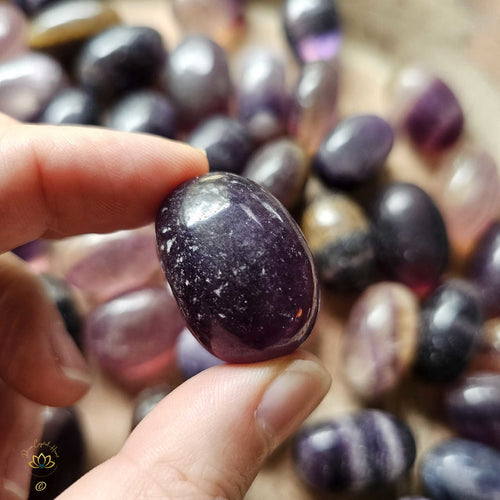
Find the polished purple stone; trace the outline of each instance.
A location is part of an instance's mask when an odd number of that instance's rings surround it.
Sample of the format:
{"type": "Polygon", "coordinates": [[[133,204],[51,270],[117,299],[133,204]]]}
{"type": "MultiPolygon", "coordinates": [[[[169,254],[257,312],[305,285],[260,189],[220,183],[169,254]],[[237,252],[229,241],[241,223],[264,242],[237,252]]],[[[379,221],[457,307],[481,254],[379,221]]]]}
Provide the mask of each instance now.
{"type": "Polygon", "coordinates": [[[46,6],[57,1],[58,0],[12,0],[15,4],[19,6],[28,16],[32,16],[46,6]]]}
{"type": "Polygon", "coordinates": [[[285,133],[286,132],[290,99],[287,89],[284,62],[275,54],[266,50],[254,50],[248,54],[244,62],[238,83],[236,101],[239,120],[246,125],[251,135],[256,142],[263,142],[285,133]]]}
{"type": "Polygon", "coordinates": [[[187,142],[194,147],[205,150],[211,172],[230,172],[238,174],[242,171],[252,151],[253,144],[247,129],[241,123],[234,119],[227,117],[218,115],[208,119],[200,124],[190,135],[187,142]]]}
{"type": "Polygon", "coordinates": [[[166,70],[166,77],[168,92],[179,114],[179,118],[186,126],[191,126],[213,114],[226,112],[232,92],[232,87],[226,55],[223,49],[207,37],[194,35],[185,38],[170,55],[166,70]]]}
{"type": "Polygon", "coordinates": [[[291,139],[278,139],[263,146],[251,157],[242,174],[243,176],[252,180],[266,189],[278,199],[289,211],[297,204],[301,197],[309,172],[309,160],[302,149],[291,139]]]}
{"type": "Polygon", "coordinates": [[[421,464],[420,476],[426,491],[433,500],[495,500],[500,498],[500,453],[492,448],[479,443],[462,439],[449,439],[433,448],[423,456],[421,464]]]}
{"type": "Polygon", "coordinates": [[[211,173],[184,183],[168,196],[159,209],[156,225],[158,249],[164,271],[190,329],[199,341],[214,355],[228,362],[256,362],[288,354],[297,348],[308,336],[314,324],[318,308],[319,291],[311,254],[300,230],[285,208],[273,197],[252,181],[227,173],[211,173]]]}
{"type": "Polygon", "coordinates": [[[186,327],[179,336],[176,347],[177,363],[184,376],[189,378],[213,366],[216,366],[224,363],[222,360],[216,357],[204,348],[196,339],[186,327]]]}
{"type": "Polygon", "coordinates": [[[481,373],[469,376],[446,394],[445,404],[449,422],[455,431],[463,437],[482,442],[493,447],[500,448],[500,374],[486,373],[481,373]]]}
{"type": "Polygon", "coordinates": [[[153,84],[158,78],[166,59],[166,51],[160,34],[152,28],[139,26],[115,26],[95,36],[83,47],[76,64],[76,77],[80,85],[100,99],[107,100],[114,98],[125,92],[153,84]]]}
{"type": "Polygon", "coordinates": [[[97,125],[99,121],[99,107],[94,97],[85,91],[77,88],[73,88],[63,90],[54,97],[45,110],[39,121],[45,123],[56,125],[69,124],[92,125],[97,125]]]}
{"type": "Polygon", "coordinates": [[[285,33],[291,49],[299,61],[303,63],[314,61],[332,59],[338,54],[341,44],[340,21],[338,12],[333,0],[285,0],[282,13],[285,33]]]}
{"type": "Polygon", "coordinates": [[[172,388],[166,384],[163,384],[143,389],[136,397],[134,403],[134,407],[132,421],[132,430],[144,419],[147,414],[151,412],[158,403],[171,392],[172,388]]]}
{"type": "Polygon", "coordinates": [[[153,134],[168,138],[174,138],[176,133],[175,118],[175,112],[173,106],[167,98],[158,92],[154,91],[143,90],[132,93],[126,96],[117,103],[111,110],[107,122],[107,126],[114,129],[129,132],[136,132],[153,134]]]}
{"type": "Polygon", "coordinates": [[[35,455],[42,453],[46,456],[49,454],[55,465],[48,469],[34,469],[31,481],[29,500],[52,500],[82,476],[85,469],[86,448],[79,413],[73,408],[46,408],[43,413],[44,425],[39,447],[28,457],[28,462],[35,455]],[[43,480],[46,484],[46,488],[42,491],[37,491],[35,485],[43,480]]]}
{"type": "Polygon", "coordinates": [[[391,414],[374,410],[362,410],[353,414],[314,424],[299,431],[294,440],[293,451],[295,466],[300,477],[312,488],[327,492],[345,490],[359,491],[375,486],[394,482],[412,467],[415,459],[416,447],[413,435],[406,423],[391,414]]]}
{"type": "Polygon", "coordinates": [[[467,367],[479,343],[483,322],[482,305],[479,294],[475,287],[467,281],[458,279],[450,279],[439,287],[435,291],[423,304],[420,315],[419,342],[415,367],[417,373],[424,379],[435,382],[449,382],[457,378],[467,367]]]}
{"type": "Polygon", "coordinates": [[[87,316],[85,328],[85,342],[88,350],[97,360],[102,369],[118,382],[132,392],[162,381],[175,362],[175,345],[178,335],[185,325],[172,294],[163,287],[141,289],[125,294],[97,307],[87,316]]]}
{"type": "Polygon", "coordinates": [[[372,220],[377,258],[382,269],[389,276],[404,283],[421,296],[426,294],[435,287],[447,265],[449,248],[445,224],[437,207],[427,193],[417,186],[409,183],[392,183],[382,192],[372,208],[372,220]]]}
{"type": "Polygon", "coordinates": [[[479,288],[483,299],[486,313],[488,317],[491,317],[500,315],[500,221],[492,224],[488,231],[481,238],[473,255],[469,269],[469,276],[479,288]]]}
{"type": "Polygon", "coordinates": [[[373,179],[380,171],[392,148],[394,140],[394,134],[391,126],[384,120],[374,115],[357,115],[341,121],[335,128],[323,141],[313,160],[313,170],[328,186],[343,189],[348,189],[356,187],[373,179]]]}
{"type": "Polygon", "coordinates": [[[67,83],[66,75],[60,64],[50,56],[33,52],[29,52],[0,64],[0,111],[20,121],[35,121],[50,101],[67,83]]]}
{"type": "Polygon", "coordinates": [[[23,13],[15,6],[2,3],[0,6],[0,61],[8,59],[22,52],[26,47],[24,40],[25,30],[25,19],[23,13]]]}

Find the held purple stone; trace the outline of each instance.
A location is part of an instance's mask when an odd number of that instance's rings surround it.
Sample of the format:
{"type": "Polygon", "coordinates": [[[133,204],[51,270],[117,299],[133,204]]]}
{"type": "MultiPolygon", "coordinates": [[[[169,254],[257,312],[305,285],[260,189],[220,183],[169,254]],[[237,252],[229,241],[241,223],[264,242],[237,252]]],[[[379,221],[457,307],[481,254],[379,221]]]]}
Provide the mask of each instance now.
{"type": "Polygon", "coordinates": [[[135,398],[133,415],[132,420],[132,430],[145,418],[147,414],[151,412],[158,403],[171,392],[172,388],[164,384],[143,389],[135,398]]]}
{"type": "Polygon", "coordinates": [[[389,413],[373,410],[363,410],[351,415],[342,417],[303,428],[296,436],[294,442],[294,462],[299,475],[308,485],[315,489],[328,492],[343,490],[359,491],[378,485],[394,482],[411,468],[415,459],[416,449],[414,438],[411,431],[403,421],[389,413]]]}
{"type": "Polygon", "coordinates": [[[463,437],[482,442],[490,446],[500,449],[500,374],[482,373],[468,377],[446,395],[445,404],[449,422],[455,431],[463,437]]]}
{"type": "Polygon", "coordinates": [[[423,296],[435,287],[448,263],[448,241],[444,221],[438,209],[428,194],[416,185],[405,183],[392,183],[381,193],[372,210],[372,222],[374,230],[377,259],[384,272],[388,275],[412,288],[417,295],[423,296]]]}
{"type": "Polygon", "coordinates": [[[64,90],[55,96],[46,108],[39,121],[45,123],[56,125],[66,124],[97,125],[99,120],[99,108],[95,98],[83,90],[74,88],[64,90]]]}
{"type": "Polygon", "coordinates": [[[145,90],[132,93],[126,96],[122,99],[112,108],[107,122],[107,126],[113,129],[129,132],[136,132],[153,134],[168,138],[174,138],[176,133],[175,120],[175,111],[168,99],[158,92],[152,91],[145,90]]]}
{"type": "Polygon", "coordinates": [[[282,60],[275,54],[266,50],[255,50],[246,56],[239,80],[237,91],[237,107],[239,120],[246,125],[251,135],[256,142],[263,142],[285,133],[287,126],[288,113],[290,101],[286,86],[285,68],[282,60]]]}
{"type": "Polygon", "coordinates": [[[29,52],[0,64],[0,111],[20,121],[31,121],[36,120],[49,102],[67,83],[65,74],[60,64],[50,56],[33,52],[29,52]]]}
{"type": "Polygon", "coordinates": [[[0,6],[0,60],[6,60],[22,52],[25,47],[24,37],[25,33],[25,19],[23,13],[15,6],[1,3],[0,6]]]}
{"type": "Polygon", "coordinates": [[[184,183],[166,198],[159,210],[156,223],[158,250],[164,271],[190,329],[196,337],[212,354],[227,362],[256,362],[284,355],[293,351],[307,338],[313,327],[318,309],[319,291],[311,254],[300,230],[285,208],[262,188],[251,181],[232,174],[211,173],[184,183]]]}
{"type": "Polygon", "coordinates": [[[166,77],[168,92],[179,114],[179,119],[187,126],[191,126],[213,114],[226,112],[232,92],[232,87],[226,55],[223,49],[209,38],[202,36],[189,36],[182,41],[171,54],[166,69],[166,77]]]}
{"type": "Polygon", "coordinates": [[[422,458],[420,474],[425,490],[433,500],[497,500],[500,496],[500,456],[499,452],[482,444],[462,439],[450,439],[433,448],[422,458]]]}
{"type": "Polygon", "coordinates": [[[196,339],[186,327],[179,336],[176,347],[177,363],[184,376],[188,378],[192,377],[201,372],[213,366],[216,366],[224,363],[221,359],[217,358],[204,348],[196,339]]]}
{"type": "Polygon", "coordinates": [[[419,342],[415,367],[417,373],[424,379],[435,382],[450,382],[457,378],[467,367],[479,343],[483,321],[482,306],[479,295],[474,286],[465,280],[451,279],[439,287],[423,304],[420,315],[419,342]]]}
{"type": "Polygon", "coordinates": [[[205,150],[211,172],[230,172],[238,174],[242,171],[252,151],[252,141],[246,128],[236,120],[225,116],[216,116],[206,120],[197,127],[190,135],[187,142],[194,147],[205,150]]]}
{"type": "Polygon", "coordinates": [[[493,224],[480,240],[472,258],[469,270],[469,276],[478,287],[481,293],[484,303],[486,315],[489,317],[500,315],[500,221],[493,224]]]}
{"type": "Polygon", "coordinates": [[[158,77],[166,59],[166,52],[160,34],[152,28],[139,26],[115,26],[97,35],[86,43],[79,55],[76,65],[76,77],[81,86],[102,100],[111,99],[124,92],[153,84],[158,77]]]}
{"type": "Polygon", "coordinates": [[[321,60],[331,60],[338,54],[341,44],[340,22],[338,13],[333,0],[286,0],[283,7],[283,22],[285,33],[291,49],[299,61],[303,63],[321,60]]]}
{"type": "Polygon", "coordinates": [[[378,174],[391,150],[394,142],[394,134],[390,125],[384,120],[374,115],[358,115],[346,119],[340,122],[330,134],[325,138],[313,160],[313,170],[328,186],[343,189],[348,189],[356,187],[371,180],[378,174]]]}

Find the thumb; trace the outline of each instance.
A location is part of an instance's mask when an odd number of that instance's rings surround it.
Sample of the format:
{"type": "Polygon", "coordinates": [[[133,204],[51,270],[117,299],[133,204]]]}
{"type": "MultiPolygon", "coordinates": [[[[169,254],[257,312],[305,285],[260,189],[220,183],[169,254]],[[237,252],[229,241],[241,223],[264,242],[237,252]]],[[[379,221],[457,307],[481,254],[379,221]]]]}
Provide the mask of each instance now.
{"type": "Polygon", "coordinates": [[[143,498],[194,499],[242,499],[266,457],[293,432],[320,402],[328,390],[331,380],[330,376],[312,355],[301,352],[292,355],[263,363],[248,365],[223,365],[212,368],[187,381],[161,401],[135,429],[118,454],[86,475],[60,496],[61,500],[88,498],[114,500],[143,498]]]}

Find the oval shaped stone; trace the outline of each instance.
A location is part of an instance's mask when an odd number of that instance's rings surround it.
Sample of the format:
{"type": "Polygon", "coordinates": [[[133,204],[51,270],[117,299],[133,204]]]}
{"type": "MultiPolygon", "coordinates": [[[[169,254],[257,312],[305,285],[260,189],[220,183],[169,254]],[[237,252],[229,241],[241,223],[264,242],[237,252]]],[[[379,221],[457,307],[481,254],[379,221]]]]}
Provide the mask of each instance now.
{"type": "Polygon", "coordinates": [[[486,373],[481,373],[467,377],[446,394],[445,404],[448,421],[456,432],[463,437],[482,442],[493,447],[500,448],[500,374],[486,373]]]}
{"type": "Polygon", "coordinates": [[[277,55],[270,51],[261,49],[250,52],[245,58],[238,83],[236,101],[238,118],[247,128],[253,139],[257,142],[263,142],[284,134],[287,128],[287,123],[290,100],[286,85],[286,77],[284,63],[277,55]]]}
{"type": "Polygon", "coordinates": [[[151,412],[157,404],[167,396],[172,390],[170,386],[163,384],[143,389],[136,397],[134,401],[134,406],[132,420],[132,430],[145,418],[147,414],[151,412]]]}
{"type": "Polygon", "coordinates": [[[55,96],[48,105],[42,115],[39,121],[45,123],[56,125],[68,124],[97,125],[99,121],[99,107],[94,97],[85,91],[77,88],[70,88],[62,91],[55,96]]]}
{"type": "Polygon", "coordinates": [[[469,268],[468,274],[471,279],[477,286],[481,293],[485,308],[485,313],[490,317],[500,315],[500,221],[496,221],[481,238],[473,254],[469,268]]]}
{"type": "Polygon", "coordinates": [[[0,64],[0,111],[20,121],[35,121],[50,101],[61,89],[67,85],[67,78],[61,65],[52,57],[40,53],[28,52],[0,64]]]}
{"type": "Polygon", "coordinates": [[[500,374],[500,318],[494,318],[486,322],[483,327],[483,333],[481,337],[477,351],[472,361],[472,368],[481,371],[492,371],[500,374]]]}
{"type": "Polygon", "coordinates": [[[415,460],[416,448],[412,432],[402,420],[388,413],[374,410],[362,410],[351,415],[340,417],[306,427],[299,431],[294,440],[293,449],[294,462],[299,475],[308,485],[315,489],[328,492],[345,490],[358,491],[378,485],[390,483],[396,480],[411,468],[415,460]]]}
{"type": "Polygon", "coordinates": [[[375,279],[376,275],[375,255],[371,230],[368,222],[360,206],[344,194],[327,194],[318,196],[305,210],[301,222],[302,229],[313,254],[320,280],[331,289],[337,291],[355,291],[363,289],[375,279]]]}
{"type": "Polygon", "coordinates": [[[185,377],[189,378],[213,366],[216,366],[224,363],[223,361],[215,356],[205,349],[191,333],[186,327],[181,333],[177,341],[176,350],[177,362],[178,366],[185,377]]]}
{"type": "Polygon", "coordinates": [[[247,130],[241,123],[234,119],[224,116],[214,116],[201,123],[189,136],[187,142],[194,147],[205,150],[207,157],[210,171],[215,172],[229,172],[240,174],[244,167],[252,151],[253,143],[247,130]]]}
{"type": "Polygon", "coordinates": [[[94,356],[103,370],[128,390],[136,391],[164,380],[167,373],[172,369],[175,362],[175,345],[178,335],[185,326],[174,298],[171,293],[162,287],[152,287],[129,292],[99,306],[87,316],[85,328],[85,343],[90,354],[94,356]]]}
{"type": "Polygon", "coordinates": [[[421,463],[420,477],[427,492],[433,500],[475,500],[496,499],[500,497],[500,453],[497,451],[482,444],[462,439],[450,439],[438,445],[425,454],[421,463]]]}
{"type": "Polygon", "coordinates": [[[299,62],[307,62],[332,59],[338,54],[341,44],[340,19],[335,4],[332,0],[285,0],[282,13],[284,29],[289,45],[299,62]]]}
{"type": "Polygon", "coordinates": [[[227,362],[256,362],[288,354],[297,348],[308,336],[314,324],[318,308],[319,293],[312,257],[300,230],[284,207],[261,187],[251,181],[232,174],[212,173],[183,183],[166,198],[159,210],[156,223],[156,230],[159,254],[165,274],[190,329],[196,337],[212,354],[227,362]]]}
{"type": "Polygon", "coordinates": [[[344,343],[343,369],[347,379],[358,395],[367,400],[375,400],[394,389],[411,366],[416,356],[419,310],[417,298],[407,287],[397,283],[383,282],[371,286],[361,295],[352,308],[347,322],[344,343]]]}
{"type": "Polygon", "coordinates": [[[213,114],[226,112],[232,92],[232,87],[226,55],[223,49],[207,37],[193,35],[184,39],[171,54],[166,69],[166,77],[168,92],[179,114],[179,118],[187,126],[191,126],[213,114]]]}
{"type": "Polygon", "coordinates": [[[335,128],[323,141],[313,160],[313,171],[329,186],[344,189],[354,188],[375,178],[383,166],[392,148],[394,140],[394,134],[390,125],[384,120],[374,115],[358,115],[343,120],[335,128]]]}
{"type": "Polygon", "coordinates": [[[23,13],[15,6],[2,3],[0,6],[0,61],[6,60],[22,52],[25,48],[25,42],[24,42],[26,23],[23,13]]]}
{"type": "Polygon", "coordinates": [[[372,210],[372,222],[374,230],[376,254],[381,267],[387,275],[407,285],[420,296],[425,295],[436,286],[442,273],[448,264],[448,241],[445,225],[439,210],[427,193],[417,186],[409,183],[393,183],[382,191],[372,210]]]}
{"type": "Polygon", "coordinates": [[[419,342],[415,367],[417,373],[425,379],[436,382],[450,382],[459,376],[467,367],[479,343],[483,322],[482,305],[478,292],[472,284],[464,280],[456,279],[451,279],[442,284],[423,304],[420,315],[419,342]]]}
{"type": "Polygon", "coordinates": [[[165,62],[166,52],[160,34],[152,28],[139,26],[115,26],[95,36],[86,43],[79,55],[76,64],[76,77],[81,86],[102,100],[114,98],[121,93],[150,85],[156,81],[165,62]]]}
{"type": "Polygon", "coordinates": [[[153,134],[168,138],[174,138],[176,133],[176,118],[174,108],[168,99],[158,92],[152,91],[145,90],[134,92],[126,96],[116,103],[110,112],[107,122],[107,126],[113,129],[129,132],[136,132],[153,134]]]}
{"type": "Polygon", "coordinates": [[[97,0],[63,0],[50,5],[37,14],[31,21],[27,37],[28,46],[36,50],[46,50],[51,49],[75,42],[84,40],[118,23],[120,19],[116,11],[105,3],[97,0]]]}

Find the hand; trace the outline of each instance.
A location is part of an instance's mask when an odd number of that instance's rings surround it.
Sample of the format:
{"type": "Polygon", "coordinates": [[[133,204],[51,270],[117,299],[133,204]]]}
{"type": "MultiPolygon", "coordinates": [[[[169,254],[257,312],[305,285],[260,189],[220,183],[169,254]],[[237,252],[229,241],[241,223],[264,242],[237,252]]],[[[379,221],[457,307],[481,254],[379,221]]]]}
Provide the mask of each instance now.
{"type": "MultiPolygon", "coordinates": [[[[189,380],[166,397],[135,429],[118,454],[87,474],[59,497],[63,500],[89,498],[112,500],[157,498],[202,500],[216,498],[241,499],[267,456],[294,431],[323,398],[330,384],[330,376],[310,354],[298,353],[265,363],[214,367],[189,380]]],[[[23,125],[0,114],[0,248],[3,252],[36,238],[57,238],[86,232],[107,232],[144,225],[152,221],[163,198],[179,183],[206,172],[208,167],[204,154],[183,144],[151,136],[128,134],[90,128],[23,125]]],[[[43,405],[69,406],[85,394],[92,382],[85,361],[64,328],[56,310],[35,275],[14,255],[6,253],[0,256],[0,431],[0,498],[7,500],[24,498],[28,496],[29,479],[21,453],[41,432],[40,412],[43,405]]]]}

